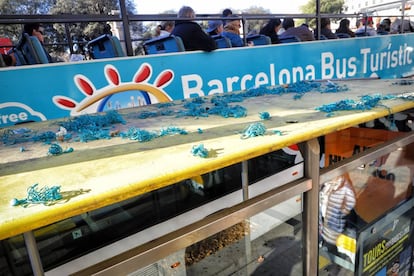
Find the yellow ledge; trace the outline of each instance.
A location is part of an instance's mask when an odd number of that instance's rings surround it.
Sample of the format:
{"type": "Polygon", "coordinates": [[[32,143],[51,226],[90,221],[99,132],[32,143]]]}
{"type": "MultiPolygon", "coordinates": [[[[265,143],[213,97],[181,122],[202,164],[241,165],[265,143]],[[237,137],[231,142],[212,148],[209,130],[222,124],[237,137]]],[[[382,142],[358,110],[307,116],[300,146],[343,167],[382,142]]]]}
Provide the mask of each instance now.
{"type": "MultiPolygon", "coordinates": [[[[132,126],[152,130],[173,126],[186,129],[190,134],[158,138],[144,143],[119,138],[85,143],[61,143],[62,147],[69,146],[74,148],[74,152],[57,156],[46,156],[48,145],[32,143],[4,146],[0,148],[0,232],[0,240],[48,225],[89,211],[94,210],[161,188],[192,177],[274,151],[290,145],[302,142],[394,113],[414,108],[414,102],[399,100],[389,100],[382,102],[386,106],[367,111],[346,111],[338,112],[332,117],[327,117],[325,113],[316,111],[315,107],[345,99],[358,99],[361,95],[381,93],[386,94],[396,94],[407,92],[412,87],[393,85],[394,80],[339,81],[348,87],[350,91],[339,93],[325,93],[311,92],[306,94],[299,100],[293,100],[293,94],[266,96],[246,99],[243,103],[236,103],[247,107],[248,116],[241,118],[223,118],[216,116],[204,118],[177,118],[173,116],[164,116],[142,120],[132,119],[129,115],[146,110],[156,110],[155,106],[143,107],[121,111],[128,123],[117,127],[121,132],[132,126]],[[31,205],[26,208],[19,206],[11,206],[10,201],[14,198],[21,199],[27,197],[27,188],[36,183],[41,187],[59,185],[64,198],[51,206],[31,205]],[[271,116],[270,120],[262,121],[267,129],[267,135],[241,140],[241,133],[249,124],[260,121],[259,112],[268,111],[271,116]],[[191,153],[191,147],[201,144],[215,154],[208,158],[195,157],[191,153]],[[283,135],[271,134],[272,130],[282,131],[283,135]],[[21,146],[27,147],[27,151],[19,152],[21,146]],[[201,134],[196,130],[203,129],[201,134]]],[[[31,129],[56,131],[56,126],[46,122],[24,125],[31,129]]]]}

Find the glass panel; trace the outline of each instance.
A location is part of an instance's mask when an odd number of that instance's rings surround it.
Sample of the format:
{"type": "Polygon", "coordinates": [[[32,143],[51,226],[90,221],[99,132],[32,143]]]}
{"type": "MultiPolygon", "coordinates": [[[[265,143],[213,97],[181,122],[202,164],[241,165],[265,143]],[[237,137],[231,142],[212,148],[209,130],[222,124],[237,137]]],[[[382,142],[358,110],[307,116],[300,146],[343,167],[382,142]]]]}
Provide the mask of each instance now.
{"type": "MultiPolygon", "coordinates": [[[[150,227],[186,213],[186,223],[194,222],[207,215],[239,203],[243,200],[242,194],[241,163],[227,167],[185,180],[170,186],[109,206],[74,217],[34,231],[42,261],[45,271],[126,237],[144,230],[150,227]],[[203,210],[194,210],[202,206],[203,210]]],[[[294,149],[286,149],[273,152],[248,161],[249,173],[249,183],[257,182],[285,170],[303,161],[299,151],[294,149]]],[[[19,275],[31,274],[23,238],[21,235],[3,241],[5,247],[12,248],[16,254],[11,254],[11,262],[19,263],[19,275]],[[28,269],[27,273],[22,271],[24,267],[28,269]]],[[[270,184],[258,183],[261,189],[255,188],[251,195],[256,195],[267,190],[301,177],[302,174],[296,173],[292,175],[281,174],[276,182],[269,178],[270,184]]],[[[4,263],[5,268],[8,263],[4,263]]]]}
{"type": "Polygon", "coordinates": [[[248,166],[249,170],[248,174],[249,176],[249,183],[252,184],[258,181],[292,167],[296,164],[303,163],[303,158],[301,153],[296,145],[292,145],[292,146],[284,148],[280,150],[269,153],[249,160],[248,166]]]}
{"type": "Polygon", "coordinates": [[[345,271],[359,275],[392,275],[395,271],[402,275],[408,273],[413,252],[410,243],[414,237],[412,229],[413,211],[414,143],[385,155],[367,164],[363,165],[323,184],[320,193],[320,275],[333,274],[345,271]]]}
{"type": "MultiPolygon", "coordinates": [[[[236,165],[228,168],[222,173],[221,178],[216,175],[216,171],[199,177],[205,180],[206,186],[210,185],[216,187],[205,192],[193,188],[191,180],[187,180],[122,202],[77,216],[34,231],[38,247],[45,270],[46,270],[109,244],[192,209],[236,189],[241,189],[240,166],[236,165]],[[223,181],[226,175],[226,182],[223,181]]],[[[4,251],[10,253],[10,259],[20,275],[31,275],[31,272],[25,247],[23,236],[20,235],[3,241],[3,246],[9,249],[4,251]]],[[[5,267],[7,267],[7,262],[3,262],[5,267]]]]}
{"type": "Polygon", "coordinates": [[[297,196],[277,205],[272,207],[248,219],[243,221],[171,255],[147,267],[130,274],[130,276],[145,275],[283,275],[276,273],[282,271],[284,275],[302,275],[302,249],[301,196],[297,196]],[[147,274],[150,270],[152,274],[147,274]]]}

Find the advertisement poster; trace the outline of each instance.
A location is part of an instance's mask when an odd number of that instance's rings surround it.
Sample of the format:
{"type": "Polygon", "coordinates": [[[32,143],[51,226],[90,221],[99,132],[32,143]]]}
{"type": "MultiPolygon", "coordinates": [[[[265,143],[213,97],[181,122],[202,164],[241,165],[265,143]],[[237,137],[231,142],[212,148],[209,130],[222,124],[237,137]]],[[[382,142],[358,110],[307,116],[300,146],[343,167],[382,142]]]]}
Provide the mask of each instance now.
{"type": "Polygon", "coordinates": [[[411,218],[408,216],[402,215],[387,223],[385,219],[375,224],[376,225],[368,230],[371,232],[366,235],[366,239],[362,239],[359,241],[362,249],[360,260],[360,271],[359,275],[392,276],[403,275],[409,275],[410,265],[413,250],[410,241],[412,235],[411,222],[411,218]]]}
{"type": "Polygon", "coordinates": [[[337,162],[350,157],[367,149],[381,144],[404,134],[402,132],[398,132],[380,129],[362,128],[354,127],[332,133],[325,136],[325,163],[327,167],[337,162]]]}

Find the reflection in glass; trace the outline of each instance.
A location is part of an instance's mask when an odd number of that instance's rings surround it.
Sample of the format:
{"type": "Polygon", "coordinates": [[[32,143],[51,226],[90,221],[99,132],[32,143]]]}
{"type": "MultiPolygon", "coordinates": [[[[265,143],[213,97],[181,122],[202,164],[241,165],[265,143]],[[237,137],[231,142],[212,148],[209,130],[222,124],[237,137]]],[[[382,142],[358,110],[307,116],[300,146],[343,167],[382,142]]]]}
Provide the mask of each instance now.
{"type": "Polygon", "coordinates": [[[408,263],[411,249],[408,241],[413,238],[411,221],[413,216],[412,205],[413,199],[412,195],[414,170],[414,143],[384,155],[321,185],[320,196],[320,260],[320,269],[331,273],[338,272],[345,269],[359,275],[375,275],[394,269],[398,265],[400,273],[407,271],[408,265],[400,267],[401,263],[408,263]]]}
{"type": "Polygon", "coordinates": [[[301,238],[302,234],[301,211],[301,196],[297,196],[277,205],[272,207],[246,220],[240,222],[228,228],[173,254],[155,263],[132,274],[133,275],[143,275],[144,271],[151,270],[164,273],[155,275],[253,275],[259,276],[274,275],[302,275],[302,245],[301,238]]]}

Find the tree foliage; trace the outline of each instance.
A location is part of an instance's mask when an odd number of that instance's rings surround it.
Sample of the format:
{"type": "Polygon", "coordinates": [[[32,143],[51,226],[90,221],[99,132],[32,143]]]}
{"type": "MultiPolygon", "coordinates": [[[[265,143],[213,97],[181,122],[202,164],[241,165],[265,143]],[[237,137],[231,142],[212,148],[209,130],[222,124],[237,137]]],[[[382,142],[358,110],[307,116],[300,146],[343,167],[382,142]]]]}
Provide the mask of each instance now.
{"type": "MultiPolygon", "coordinates": [[[[56,2],[51,9],[51,14],[60,14],[83,15],[105,15],[114,14],[114,11],[119,12],[119,0],[77,0],[73,1],[61,0],[56,0],[56,2]]],[[[74,38],[78,40],[90,40],[97,37],[102,34],[111,32],[110,28],[106,22],[83,22],[75,24],[70,24],[69,31],[74,38]]],[[[68,28],[68,27],[61,24],[55,24],[55,28],[59,34],[65,34],[65,28],[68,28]]],[[[130,10],[128,12],[133,15],[135,8],[131,0],[127,1],[127,6],[130,10]]]]}
{"type": "MultiPolygon", "coordinates": [[[[251,19],[246,22],[247,26],[247,33],[250,34],[254,34],[259,33],[260,29],[266,24],[268,20],[258,19],[251,19]]],[[[270,14],[270,10],[255,6],[251,6],[251,7],[242,11],[242,14],[256,15],[257,14],[263,15],[264,14],[270,14]]]]}
{"type": "Polygon", "coordinates": [[[54,3],[54,0],[0,0],[0,15],[20,15],[18,14],[24,15],[47,14],[54,3]]]}
{"type": "MultiPolygon", "coordinates": [[[[48,14],[50,8],[53,4],[55,0],[0,0],[0,15],[29,15],[44,14],[48,14]]],[[[8,37],[14,41],[18,40],[22,31],[22,24],[12,24],[8,25],[0,25],[0,35],[8,37]]]]}
{"type": "MultiPolygon", "coordinates": [[[[320,0],[320,11],[321,13],[332,14],[338,14],[342,13],[343,8],[344,4],[344,0],[320,0]]],[[[306,14],[315,14],[316,12],[316,1],[314,0],[309,0],[305,5],[301,7],[301,11],[306,14]]]]}
{"type": "MultiPolygon", "coordinates": [[[[0,0],[0,15],[37,15],[39,14],[85,16],[86,15],[108,15],[114,12],[119,12],[119,0],[74,0],[70,1],[64,0],[0,0]]],[[[111,32],[108,22],[81,22],[77,23],[67,23],[43,24],[45,29],[45,44],[54,44],[53,51],[63,51],[65,46],[63,45],[69,41],[68,34],[71,40],[77,42],[81,41],[86,42],[103,34],[111,32]]],[[[20,36],[22,31],[22,24],[15,24],[13,25],[0,25],[0,35],[9,37],[16,43],[20,36]]],[[[126,0],[127,10],[129,14],[135,14],[135,6],[133,0],[126,0]]],[[[133,22],[130,27],[134,30],[141,23],[133,22]]]]}
{"type": "MultiPolygon", "coordinates": [[[[344,4],[344,0],[320,0],[320,13],[323,14],[339,14],[343,12],[344,4]]],[[[314,0],[309,0],[305,5],[301,7],[301,11],[305,14],[316,14],[316,1],[314,0]]],[[[312,20],[308,20],[308,24],[312,27],[316,27],[315,20],[316,19],[310,19],[312,20]]]]}

